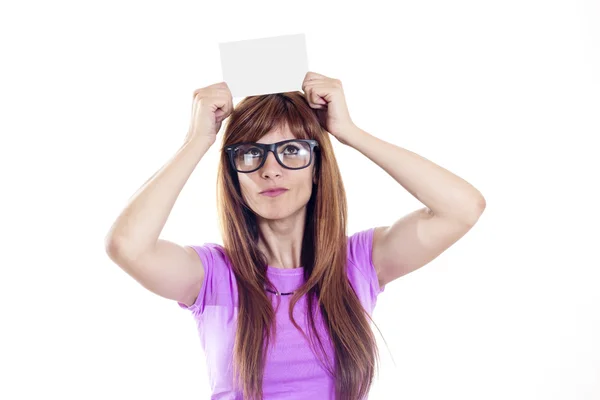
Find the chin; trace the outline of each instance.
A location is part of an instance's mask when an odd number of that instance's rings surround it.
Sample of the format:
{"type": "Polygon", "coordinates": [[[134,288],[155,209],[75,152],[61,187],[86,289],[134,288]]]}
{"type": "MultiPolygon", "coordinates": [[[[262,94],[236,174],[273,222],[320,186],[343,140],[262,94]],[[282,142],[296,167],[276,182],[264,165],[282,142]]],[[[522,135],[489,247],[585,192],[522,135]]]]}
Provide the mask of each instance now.
{"type": "Polygon", "coordinates": [[[261,197],[251,204],[251,208],[258,217],[265,220],[278,220],[292,217],[296,214],[304,210],[310,198],[311,192],[304,194],[303,198],[290,199],[287,201],[269,201],[272,200],[261,195],[258,195],[261,197]]]}
{"type": "Polygon", "coordinates": [[[268,209],[262,209],[255,213],[261,218],[267,220],[277,220],[286,218],[291,216],[294,214],[294,210],[286,208],[284,209],[275,209],[272,208],[268,209]]]}
{"type": "Polygon", "coordinates": [[[292,217],[305,209],[306,204],[297,205],[295,204],[292,205],[288,204],[282,205],[278,207],[273,205],[266,204],[262,204],[255,212],[257,216],[263,219],[268,220],[278,220],[287,218],[292,217]]]}

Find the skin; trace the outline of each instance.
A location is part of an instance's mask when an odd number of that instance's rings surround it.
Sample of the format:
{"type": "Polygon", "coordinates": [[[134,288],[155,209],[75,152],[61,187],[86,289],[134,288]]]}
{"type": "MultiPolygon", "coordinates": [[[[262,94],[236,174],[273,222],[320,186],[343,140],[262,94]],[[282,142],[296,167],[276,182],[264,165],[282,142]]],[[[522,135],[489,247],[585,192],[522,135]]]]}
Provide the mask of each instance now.
{"type": "MultiPolygon", "coordinates": [[[[259,170],[251,173],[238,173],[242,196],[250,208],[256,213],[259,230],[258,248],[267,256],[269,266],[284,269],[291,269],[300,267],[300,258],[306,213],[306,206],[312,193],[312,185],[316,180],[314,173],[314,159],[308,167],[298,170],[290,170],[283,167],[278,163],[273,153],[269,152],[264,164],[259,170]],[[283,187],[290,190],[276,197],[269,197],[259,193],[271,187],[283,187]]],[[[268,144],[295,138],[287,126],[275,129],[264,136],[257,142],[268,144]]]]}

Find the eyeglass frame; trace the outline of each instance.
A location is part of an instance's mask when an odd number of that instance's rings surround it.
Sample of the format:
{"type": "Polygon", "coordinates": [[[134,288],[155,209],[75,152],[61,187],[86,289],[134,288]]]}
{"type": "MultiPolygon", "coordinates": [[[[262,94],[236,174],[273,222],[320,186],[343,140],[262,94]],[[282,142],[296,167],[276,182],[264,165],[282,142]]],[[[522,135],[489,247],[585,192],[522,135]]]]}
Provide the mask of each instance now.
{"type": "Polygon", "coordinates": [[[315,152],[315,148],[320,148],[320,147],[317,141],[313,139],[288,139],[279,142],[268,144],[253,142],[243,142],[234,144],[226,147],[225,150],[229,157],[230,163],[234,170],[240,173],[252,173],[262,168],[268,157],[268,152],[273,152],[276,160],[280,165],[286,169],[293,170],[298,170],[306,168],[313,162],[315,152]],[[297,168],[292,168],[285,165],[283,163],[279,158],[275,150],[280,146],[289,142],[304,142],[310,144],[310,160],[306,166],[297,168]],[[264,155],[258,167],[249,171],[239,171],[235,165],[234,154],[234,149],[238,146],[247,144],[251,144],[262,149],[264,153],[264,155]]]}

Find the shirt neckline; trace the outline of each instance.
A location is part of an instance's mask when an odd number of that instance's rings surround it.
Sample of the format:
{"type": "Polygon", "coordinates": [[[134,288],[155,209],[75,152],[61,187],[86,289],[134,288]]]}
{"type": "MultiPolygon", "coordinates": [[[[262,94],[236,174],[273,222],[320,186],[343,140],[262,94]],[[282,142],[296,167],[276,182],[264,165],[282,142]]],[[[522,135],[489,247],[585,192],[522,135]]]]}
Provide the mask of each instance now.
{"type": "Polygon", "coordinates": [[[272,274],[279,275],[302,275],[304,272],[304,267],[300,267],[291,269],[284,269],[275,267],[268,265],[267,268],[268,272],[272,274]]]}

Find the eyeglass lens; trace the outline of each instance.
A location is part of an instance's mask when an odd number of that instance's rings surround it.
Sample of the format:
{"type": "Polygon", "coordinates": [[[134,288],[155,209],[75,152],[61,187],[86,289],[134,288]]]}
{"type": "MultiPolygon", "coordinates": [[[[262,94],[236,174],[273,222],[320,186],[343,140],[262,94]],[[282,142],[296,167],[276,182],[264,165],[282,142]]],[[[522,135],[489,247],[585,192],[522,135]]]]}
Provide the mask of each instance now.
{"type": "MultiPolygon", "coordinates": [[[[277,157],[287,168],[300,168],[305,167],[309,164],[311,156],[311,148],[309,143],[298,141],[292,141],[279,145],[276,151],[277,157]]],[[[248,171],[256,169],[261,164],[262,160],[268,152],[252,144],[244,144],[238,146],[234,151],[234,157],[236,168],[240,171],[248,171]]]]}

